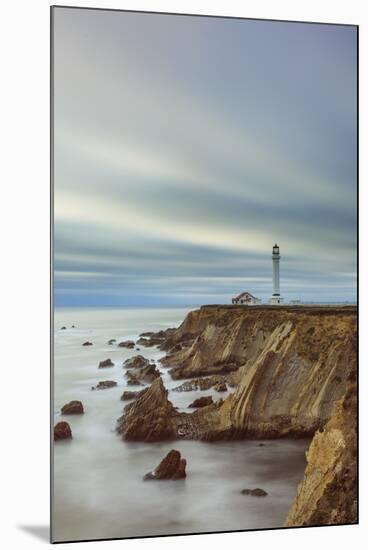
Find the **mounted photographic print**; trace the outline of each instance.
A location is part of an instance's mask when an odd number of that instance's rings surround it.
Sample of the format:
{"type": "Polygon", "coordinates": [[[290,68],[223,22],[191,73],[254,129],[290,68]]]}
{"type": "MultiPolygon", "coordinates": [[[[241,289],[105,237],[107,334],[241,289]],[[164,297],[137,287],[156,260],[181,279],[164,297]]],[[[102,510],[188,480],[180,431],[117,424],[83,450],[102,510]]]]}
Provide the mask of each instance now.
{"type": "Polygon", "coordinates": [[[51,503],[52,509],[52,542],[194,534],[357,523],[357,45],[358,27],[351,25],[263,20],[62,7],[51,8],[51,55],[53,239],[51,503]]]}

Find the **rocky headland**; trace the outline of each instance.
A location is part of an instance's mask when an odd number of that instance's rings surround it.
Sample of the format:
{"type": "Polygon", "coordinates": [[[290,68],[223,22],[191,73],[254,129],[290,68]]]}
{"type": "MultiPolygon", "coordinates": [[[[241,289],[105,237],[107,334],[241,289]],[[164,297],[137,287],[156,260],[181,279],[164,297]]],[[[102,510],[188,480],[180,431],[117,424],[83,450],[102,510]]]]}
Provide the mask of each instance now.
{"type": "MultiPolygon", "coordinates": [[[[154,333],[143,337],[153,342],[168,353],[161,361],[162,366],[168,368],[173,379],[206,379],[205,387],[211,379],[210,388],[226,382],[236,388],[233,394],[208,404],[190,413],[179,412],[173,406],[160,376],[156,377],[150,387],[144,389],[136,400],[126,406],[117,428],[124,439],[150,442],[171,439],[199,439],[209,441],[245,438],[313,437],[307,456],[307,467],[295,501],[287,519],[287,525],[310,525],[356,521],[356,390],[355,382],[357,353],[356,347],[357,331],[356,308],[351,306],[297,307],[257,306],[248,308],[232,306],[204,306],[189,313],[178,329],[165,331],[156,339],[154,333]]],[[[183,383],[177,390],[186,391],[186,384],[195,384],[199,389],[201,384],[192,380],[183,383]]]]}

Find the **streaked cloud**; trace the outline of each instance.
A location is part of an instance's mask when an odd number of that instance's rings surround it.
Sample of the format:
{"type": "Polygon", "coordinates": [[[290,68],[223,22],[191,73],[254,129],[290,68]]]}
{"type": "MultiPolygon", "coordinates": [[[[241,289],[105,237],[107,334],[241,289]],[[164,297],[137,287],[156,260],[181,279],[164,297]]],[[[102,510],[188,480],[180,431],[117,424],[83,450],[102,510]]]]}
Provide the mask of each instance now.
{"type": "Polygon", "coordinates": [[[356,292],[356,90],[355,28],[351,27],[195,18],[57,8],[55,20],[55,292],[57,304],[155,304],[229,301],[232,295],[246,288],[266,299],[271,292],[271,246],[277,240],[282,251],[282,291],[286,296],[317,300],[353,300],[356,292]]]}

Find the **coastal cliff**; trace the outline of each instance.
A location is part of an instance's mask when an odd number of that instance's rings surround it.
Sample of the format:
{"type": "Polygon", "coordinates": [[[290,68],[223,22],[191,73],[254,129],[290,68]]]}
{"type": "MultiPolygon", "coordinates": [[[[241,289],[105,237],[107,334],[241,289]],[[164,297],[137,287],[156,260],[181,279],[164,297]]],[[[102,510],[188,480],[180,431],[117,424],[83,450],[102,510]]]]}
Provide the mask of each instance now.
{"type": "Polygon", "coordinates": [[[311,436],[327,422],[337,401],[343,397],[346,391],[348,377],[356,368],[356,309],[352,307],[336,307],[228,308],[221,306],[207,306],[190,313],[165,344],[165,348],[175,347],[182,342],[187,343],[181,350],[168,354],[162,362],[171,368],[170,373],[175,379],[215,373],[231,374],[237,381],[237,389],[211,416],[211,422],[199,422],[198,430],[192,436],[207,439],[235,437],[254,437],[311,436]]]}
{"type": "Polygon", "coordinates": [[[307,456],[307,465],[304,478],[285,525],[313,525],[335,523],[354,523],[356,519],[356,395],[357,328],[356,308],[352,306],[298,307],[257,306],[253,307],[204,306],[189,313],[178,329],[170,332],[159,347],[168,353],[160,362],[168,369],[173,379],[184,379],[198,377],[212,377],[218,381],[219,377],[237,389],[224,400],[220,399],[191,413],[178,412],[172,405],[160,379],[156,380],[134,404],[128,406],[119,422],[119,431],[125,439],[149,441],[160,439],[199,439],[208,441],[247,438],[313,437],[307,456]]]}

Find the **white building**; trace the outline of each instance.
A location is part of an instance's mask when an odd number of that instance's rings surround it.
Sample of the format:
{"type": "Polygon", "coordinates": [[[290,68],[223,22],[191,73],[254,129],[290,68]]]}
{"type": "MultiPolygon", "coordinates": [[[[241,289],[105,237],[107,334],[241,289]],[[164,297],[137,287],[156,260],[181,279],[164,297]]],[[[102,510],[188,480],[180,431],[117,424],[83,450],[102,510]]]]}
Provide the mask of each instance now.
{"type": "Polygon", "coordinates": [[[273,292],[271,297],[269,300],[269,304],[274,305],[283,304],[283,299],[280,294],[280,254],[279,247],[276,243],[273,247],[272,257],[273,275],[273,292]]]}
{"type": "Polygon", "coordinates": [[[261,303],[261,300],[252,295],[251,293],[247,292],[243,292],[236,297],[232,299],[232,304],[237,305],[256,305],[261,303]]]}

